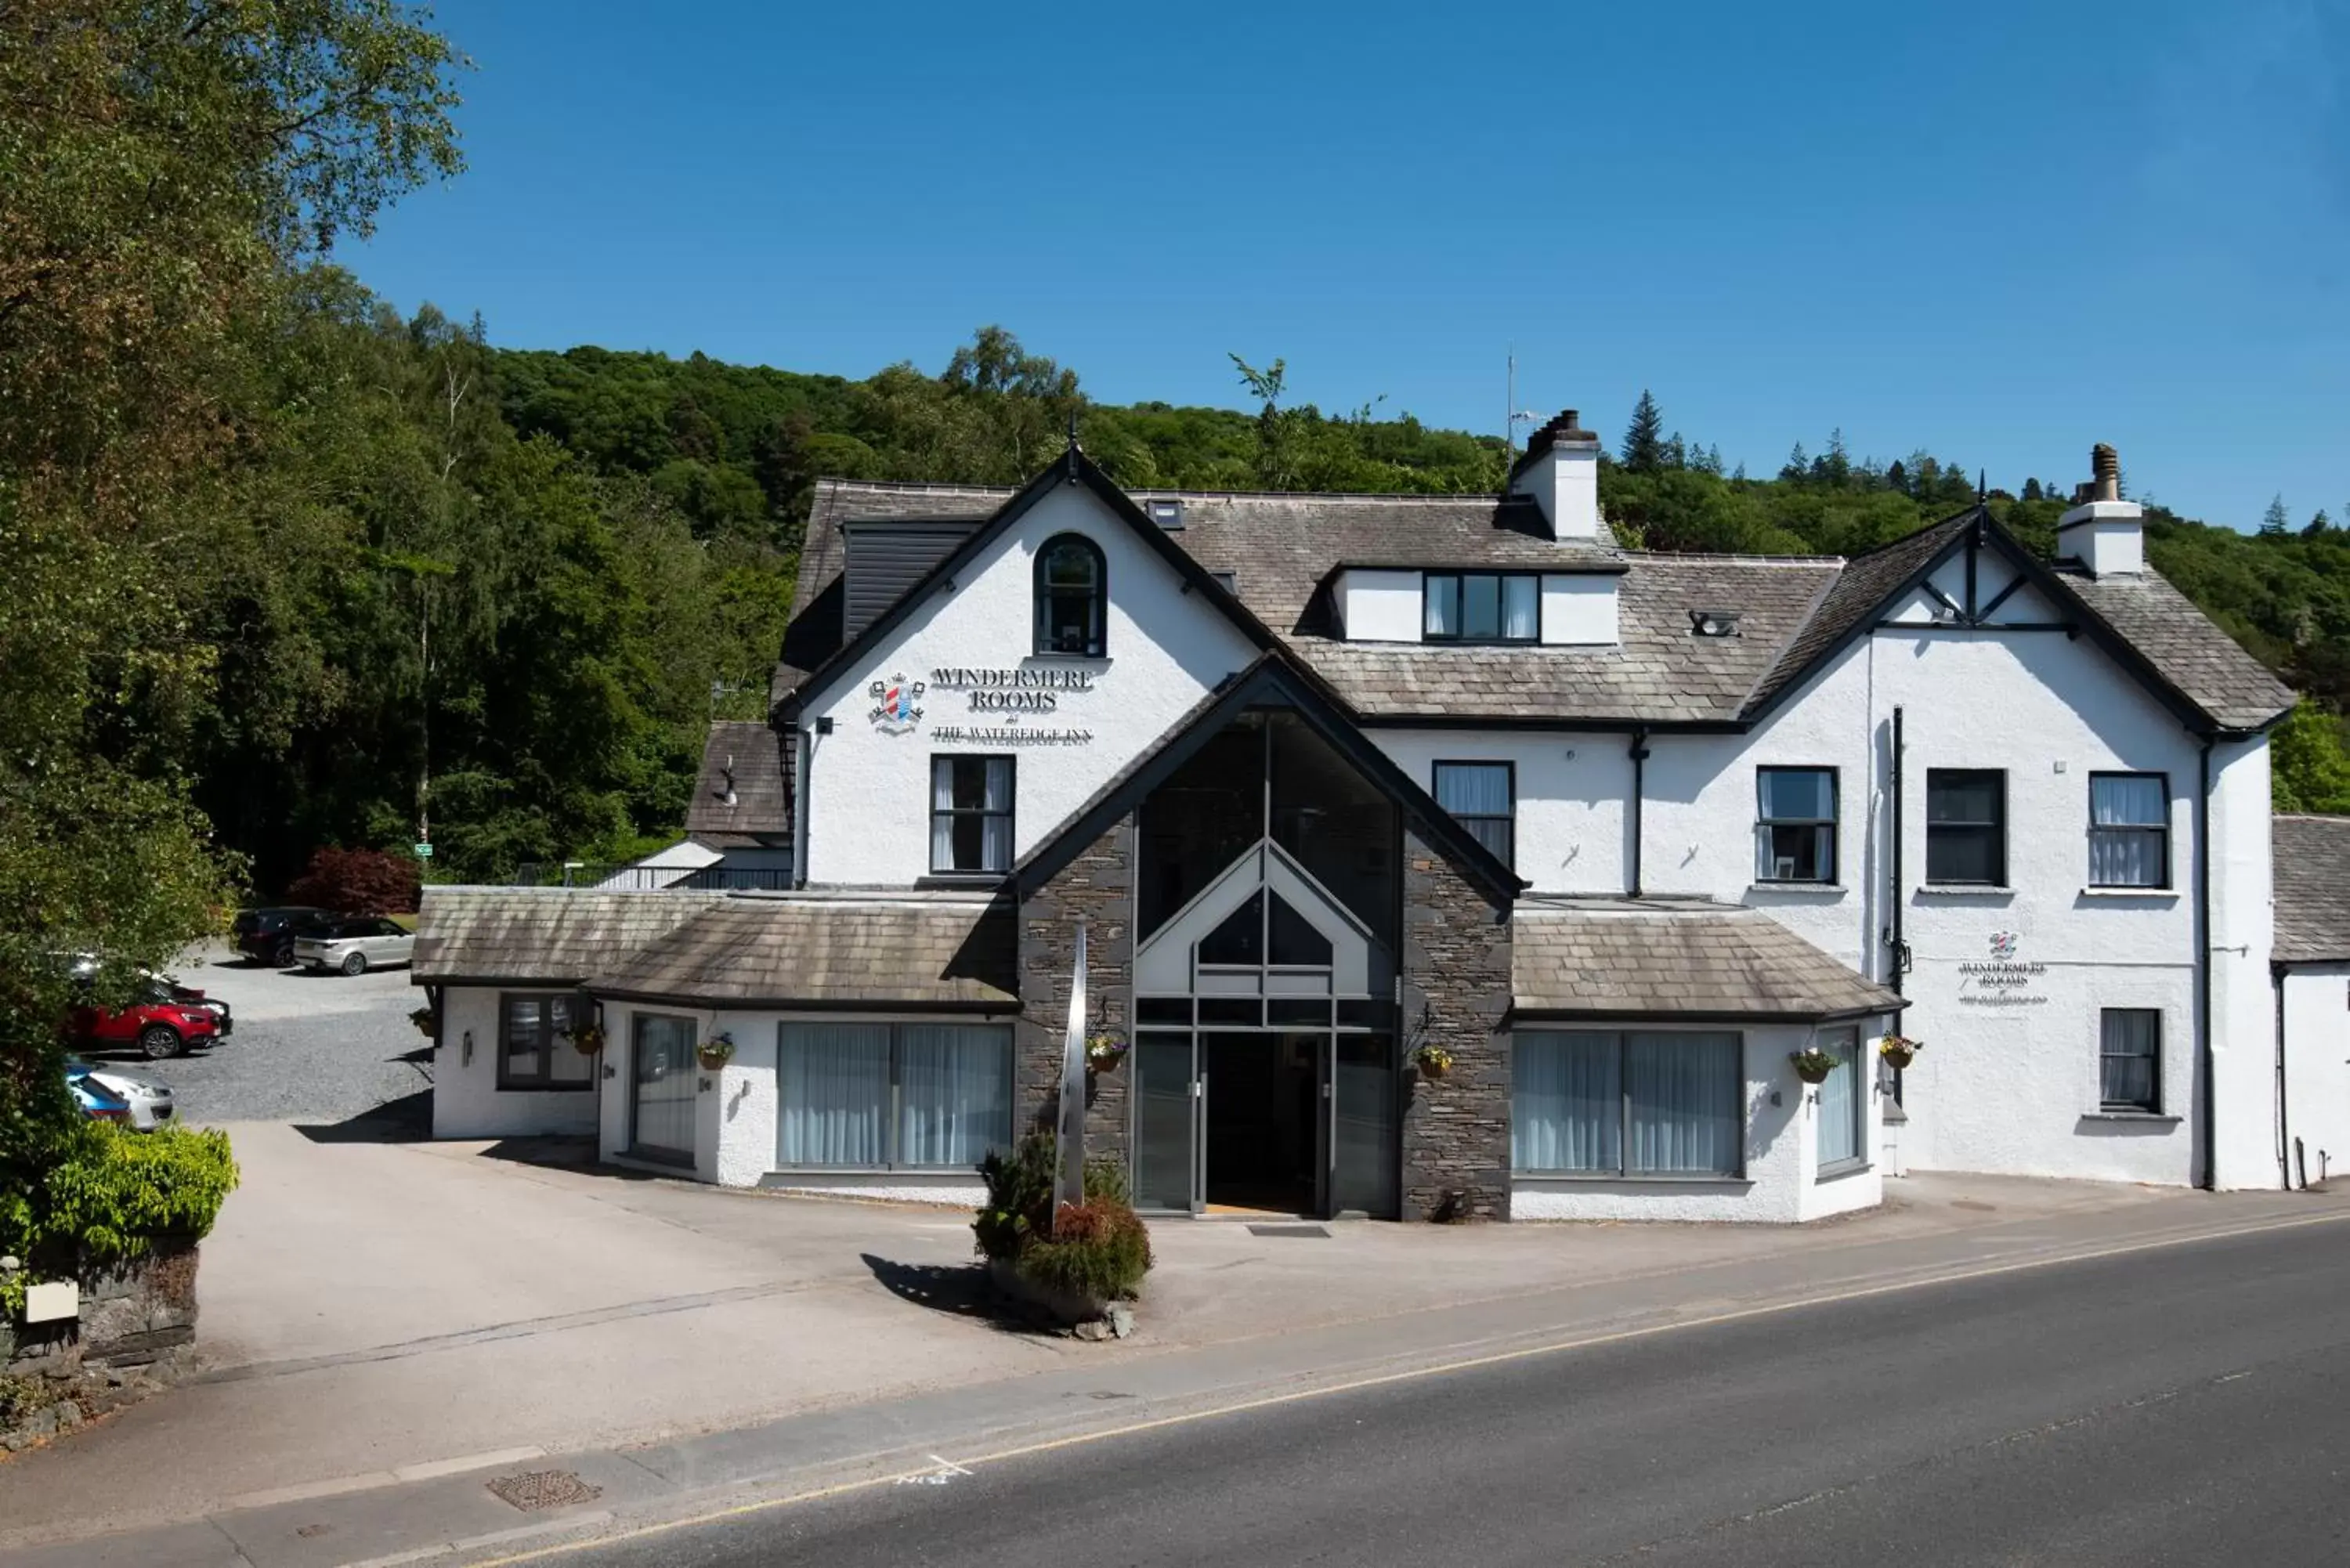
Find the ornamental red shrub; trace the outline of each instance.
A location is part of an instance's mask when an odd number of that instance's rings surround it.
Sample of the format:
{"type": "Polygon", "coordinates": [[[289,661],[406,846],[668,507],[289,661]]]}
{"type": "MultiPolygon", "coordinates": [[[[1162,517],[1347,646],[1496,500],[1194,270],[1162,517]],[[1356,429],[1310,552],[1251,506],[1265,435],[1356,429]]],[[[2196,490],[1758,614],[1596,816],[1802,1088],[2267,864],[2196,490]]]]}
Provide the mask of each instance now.
{"type": "Polygon", "coordinates": [[[421,871],[415,860],[378,850],[323,847],[315,852],[306,871],[286,888],[288,900],[352,915],[380,915],[415,912],[421,895],[421,871]]]}

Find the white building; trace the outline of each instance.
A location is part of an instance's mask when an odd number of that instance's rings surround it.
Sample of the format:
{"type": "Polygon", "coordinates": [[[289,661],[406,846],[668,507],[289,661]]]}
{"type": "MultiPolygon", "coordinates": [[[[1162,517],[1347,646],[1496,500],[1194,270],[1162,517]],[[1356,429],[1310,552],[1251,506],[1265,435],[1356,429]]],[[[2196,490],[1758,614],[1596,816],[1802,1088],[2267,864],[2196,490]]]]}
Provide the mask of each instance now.
{"type": "Polygon", "coordinates": [[[2266,735],[2293,696],[2146,564],[2137,507],[2118,500],[2110,451],[2044,562],[1978,507],[1852,561],[1659,555],[1620,548],[1597,509],[1598,442],[1565,414],[1538,432],[1503,498],[1124,493],[1075,450],[1018,492],[827,481],[816,497],[768,733],[737,725],[712,745],[733,762],[769,742],[759,806],[705,768],[696,825],[732,791],[725,832],[790,864],[790,892],[432,890],[420,932],[418,978],[441,998],[438,1132],[595,1131],[607,1159],[674,1165],[724,1182],[967,1197],[977,1155],[1050,1116],[1080,917],[1087,929],[1089,1026],[1132,1047],[1089,1085],[1088,1140],[1128,1158],[1141,1206],[1333,1214],[1802,1220],[1878,1202],[1884,1175],[1923,1167],[2229,1187],[2276,1184],[2282,1140],[2266,735]],[[593,1063],[560,1038],[559,1023],[600,1016],[606,1045],[593,1063]],[[1883,1066],[1874,1043],[1894,1028],[1926,1045],[1905,1073],[1883,1066]],[[1842,1064],[1814,1088],[1789,1060],[1810,1047],[1842,1064]],[[703,1071],[691,1050],[723,1033],[733,1058],[703,1071]]]}

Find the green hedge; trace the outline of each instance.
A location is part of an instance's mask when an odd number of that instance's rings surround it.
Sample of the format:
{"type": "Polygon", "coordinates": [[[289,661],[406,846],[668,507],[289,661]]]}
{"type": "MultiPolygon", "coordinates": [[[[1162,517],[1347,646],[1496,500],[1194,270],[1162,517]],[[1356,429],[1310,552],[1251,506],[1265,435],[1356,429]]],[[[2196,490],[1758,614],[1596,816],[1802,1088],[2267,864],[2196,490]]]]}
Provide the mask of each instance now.
{"type": "Polygon", "coordinates": [[[108,1124],[88,1124],[71,1137],[65,1153],[26,1190],[0,1196],[0,1251],[24,1259],[28,1270],[10,1277],[1,1306],[18,1310],[24,1285],[33,1279],[71,1276],[84,1262],[110,1262],[140,1256],[160,1237],[203,1238],[240,1178],[225,1132],[168,1127],[151,1133],[134,1133],[108,1124]]]}

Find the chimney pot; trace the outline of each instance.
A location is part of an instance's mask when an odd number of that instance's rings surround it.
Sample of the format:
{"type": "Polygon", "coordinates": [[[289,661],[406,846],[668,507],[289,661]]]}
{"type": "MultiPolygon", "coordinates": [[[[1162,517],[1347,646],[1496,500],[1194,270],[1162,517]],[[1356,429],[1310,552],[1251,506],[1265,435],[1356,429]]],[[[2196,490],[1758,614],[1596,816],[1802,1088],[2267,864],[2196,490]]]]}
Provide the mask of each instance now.
{"type": "Polygon", "coordinates": [[[2100,442],[2093,447],[2092,458],[2095,479],[2094,499],[2100,501],[2118,501],[2121,497],[2119,492],[2119,463],[2116,449],[2110,444],[2100,442]]]}

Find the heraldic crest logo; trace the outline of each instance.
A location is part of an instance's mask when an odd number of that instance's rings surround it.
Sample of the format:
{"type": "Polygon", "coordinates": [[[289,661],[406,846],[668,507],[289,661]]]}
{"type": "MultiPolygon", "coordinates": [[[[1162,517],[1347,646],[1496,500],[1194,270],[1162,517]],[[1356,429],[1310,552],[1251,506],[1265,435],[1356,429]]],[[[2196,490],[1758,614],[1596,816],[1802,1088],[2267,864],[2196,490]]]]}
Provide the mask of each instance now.
{"type": "Polygon", "coordinates": [[[875,680],[868,686],[868,694],[876,702],[868,716],[871,722],[885,732],[902,733],[913,729],[923,717],[919,702],[927,691],[927,684],[919,680],[910,681],[901,674],[894,674],[886,680],[875,680]]]}

